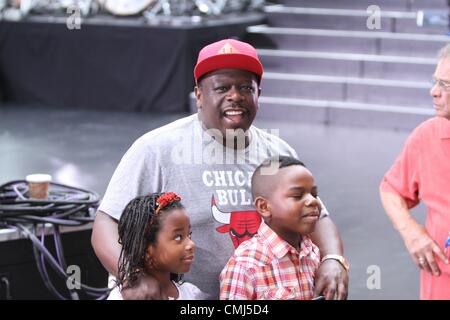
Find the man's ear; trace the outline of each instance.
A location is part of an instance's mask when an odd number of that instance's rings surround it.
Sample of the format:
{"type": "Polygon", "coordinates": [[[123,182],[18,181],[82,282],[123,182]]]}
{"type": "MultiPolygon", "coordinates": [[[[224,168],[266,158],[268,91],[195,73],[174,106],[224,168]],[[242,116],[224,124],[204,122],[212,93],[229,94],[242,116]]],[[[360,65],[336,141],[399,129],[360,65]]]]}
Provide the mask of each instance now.
{"type": "Polygon", "coordinates": [[[254,206],[258,212],[264,219],[265,220],[270,220],[271,218],[271,214],[269,204],[267,199],[261,196],[258,196],[254,201],[254,206]]]}
{"type": "Polygon", "coordinates": [[[202,107],[202,95],[200,87],[198,85],[194,87],[194,92],[196,100],[197,109],[201,109],[202,107]]]}

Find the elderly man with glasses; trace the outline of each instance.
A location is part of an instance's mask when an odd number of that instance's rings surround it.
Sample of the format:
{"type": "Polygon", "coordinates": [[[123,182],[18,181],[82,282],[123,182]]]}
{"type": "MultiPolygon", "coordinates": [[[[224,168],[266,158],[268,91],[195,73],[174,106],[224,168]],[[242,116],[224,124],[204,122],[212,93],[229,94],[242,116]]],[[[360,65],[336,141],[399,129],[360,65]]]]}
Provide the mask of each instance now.
{"type": "Polygon", "coordinates": [[[433,86],[430,91],[436,116],[424,122],[417,127],[408,138],[400,154],[381,182],[380,191],[381,200],[387,214],[402,237],[409,252],[416,265],[421,269],[421,299],[450,299],[450,271],[448,242],[450,233],[450,43],[440,50],[438,63],[433,78],[433,86]],[[418,223],[411,215],[410,209],[416,206],[421,200],[426,204],[428,211],[425,227],[418,223]]]}

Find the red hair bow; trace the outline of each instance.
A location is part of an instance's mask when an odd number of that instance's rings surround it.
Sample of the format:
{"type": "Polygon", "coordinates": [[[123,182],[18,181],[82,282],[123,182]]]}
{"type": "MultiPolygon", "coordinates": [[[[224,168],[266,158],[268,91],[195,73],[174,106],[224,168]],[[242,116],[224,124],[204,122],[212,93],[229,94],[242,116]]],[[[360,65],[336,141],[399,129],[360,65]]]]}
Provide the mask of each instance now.
{"type": "Polygon", "coordinates": [[[168,192],[163,194],[156,200],[157,206],[157,208],[155,212],[157,214],[159,214],[160,210],[161,210],[169,204],[175,201],[181,201],[181,197],[176,194],[177,193],[172,192],[168,192]]]}

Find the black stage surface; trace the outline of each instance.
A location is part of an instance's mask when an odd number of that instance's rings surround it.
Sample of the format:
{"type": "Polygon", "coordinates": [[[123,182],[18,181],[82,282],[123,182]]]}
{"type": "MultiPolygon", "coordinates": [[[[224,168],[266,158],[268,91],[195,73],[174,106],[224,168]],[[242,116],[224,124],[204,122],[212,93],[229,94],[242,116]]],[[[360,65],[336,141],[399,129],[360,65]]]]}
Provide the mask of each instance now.
{"type": "MultiPolygon", "coordinates": [[[[17,233],[11,233],[12,239],[8,241],[6,233],[8,230],[0,228],[0,256],[2,257],[0,261],[0,300],[38,300],[56,299],[56,297],[48,290],[39,273],[33,252],[33,247],[30,240],[21,238],[16,239],[17,233]]],[[[85,227],[74,231],[61,234],[64,256],[68,266],[75,266],[80,269],[79,280],[84,284],[92,287],[101,288],[107,287],[108,283],[108,274],[96,256],[90,243],[91,233],[91,227],[85,227]]],[[[58,291],[68,299],[70,297],[67,288],[66,280],[59,276],[47,262],[46,266],[49,278],[58,291]]],[[[52,234],[45,237],[45,243],[48,250],[56,257],[52,234]]],[[[80,300],[90,300],[94,298],[81,291],[77,290],[80,300]]],[[[69,275],[72,275],[69,268],[69,275]]]]}
{"type": "Polygon", "coordinates": [[[193,70],[198,52],[205,44],[227,37],[242,37],[248,25],[258,24],[263,21],[264,15],[257,13],[242,15],[236,15],[198,21],[175,20],[149,23],[144,17],[115,18],[110,16],[97,16],[82,20],[80,29],[69,29],[66,24],[67,17],[32,16],[22,21],[0,21],[0,98],[10,104],[36,104],[65,108],[125,111],[184,112],[189,110],[189,94],[194,87],[193,70]]]}

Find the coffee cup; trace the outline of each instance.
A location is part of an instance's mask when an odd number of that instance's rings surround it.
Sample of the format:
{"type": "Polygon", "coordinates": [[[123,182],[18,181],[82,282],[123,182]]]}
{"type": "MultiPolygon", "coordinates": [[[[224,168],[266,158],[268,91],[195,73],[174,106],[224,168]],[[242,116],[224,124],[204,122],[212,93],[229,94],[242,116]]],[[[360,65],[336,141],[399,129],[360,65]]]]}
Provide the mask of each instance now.
{"type": "Polygon", "coordinates": [[[52,179],[51,175],[45,174],[32,174],[25,177],[29,187],[29,198],[34,199],[47,199],[49,195],[49,183],[50,183],[52,179]]]}

